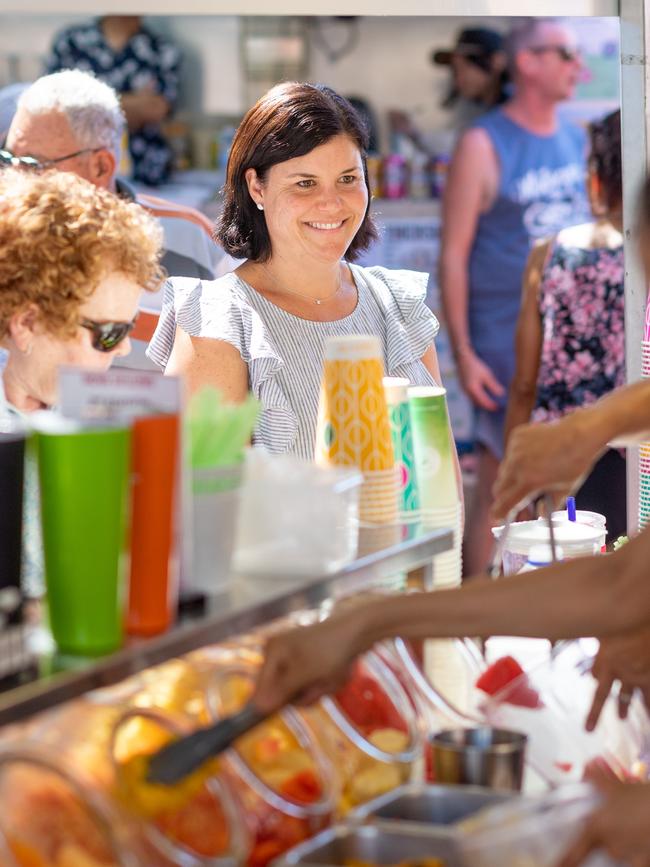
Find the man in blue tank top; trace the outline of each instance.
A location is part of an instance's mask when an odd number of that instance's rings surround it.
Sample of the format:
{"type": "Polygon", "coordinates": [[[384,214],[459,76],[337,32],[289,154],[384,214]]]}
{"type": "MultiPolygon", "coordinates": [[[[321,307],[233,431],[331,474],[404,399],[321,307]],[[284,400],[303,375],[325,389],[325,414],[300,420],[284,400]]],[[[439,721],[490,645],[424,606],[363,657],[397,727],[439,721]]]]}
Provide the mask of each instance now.
{"type": "Polygon", "coordinates": [[[554,234],[562,228],[590,219],[586,191],[586,141],[582,130],[557,118],[557,104],[571,97],[581,69],[580,57],[572,34],[556,19],[524,19],[512,32],[506,42],[515,91],[510,101],[483,116],[461,137],[451,162],[443,212],[443,233],[440,267],[441,289],[446,320],[463,387],[476,407],[476,436],[479,452],[479,476],[476,496],[468,515],[465,554],[466,574],[476,574],[484,569],[492,546],[489,518],[492,487],[503,451],[503,428],[507,393],[514,370],[514,334],[520,306],[523,273],[530,248],[537,239],[554,234]]]}

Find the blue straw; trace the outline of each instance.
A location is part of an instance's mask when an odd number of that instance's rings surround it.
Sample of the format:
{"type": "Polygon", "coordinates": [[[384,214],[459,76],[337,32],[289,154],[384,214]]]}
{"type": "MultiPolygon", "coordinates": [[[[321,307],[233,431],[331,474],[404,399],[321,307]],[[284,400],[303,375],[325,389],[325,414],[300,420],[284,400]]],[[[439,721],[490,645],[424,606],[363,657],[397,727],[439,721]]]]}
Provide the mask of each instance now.
{"type": "Polygon", "coordinates": [[[568,518],[568,520],[575,523],[577,519],[575,497],[568,497],[566,503],[568,518]]]}

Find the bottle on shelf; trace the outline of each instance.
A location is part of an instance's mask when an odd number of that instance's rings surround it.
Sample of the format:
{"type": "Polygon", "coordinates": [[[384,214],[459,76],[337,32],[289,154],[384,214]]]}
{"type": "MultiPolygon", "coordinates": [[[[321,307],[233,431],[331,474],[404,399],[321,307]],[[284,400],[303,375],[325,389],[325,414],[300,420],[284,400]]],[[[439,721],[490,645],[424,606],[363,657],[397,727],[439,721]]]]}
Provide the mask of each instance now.
{"type": "Polygon", "coordinates": [[[407,193],[407,185],[408,171],[406,158],[400,154],[395,153],[385,157],[383,164],[383,194],[386,199],[397,199],[404,198],[407,193]]]}
{"type": "Polygon", "coordinates": [[[426,199],[430,197],[430,185],[428,165],[429,165],[429,156],[421,151],[416,151],[411,160],[409,191],[410,197],[414,199],[426,199]]]}
{"type": "Polygon", "coordinates": [[[373,198],[381,198],[383,194],[382,183],[382,158],[376,154],[372,154],[367,157],[368,182],[370,190],[370,193],[373,198]]]}

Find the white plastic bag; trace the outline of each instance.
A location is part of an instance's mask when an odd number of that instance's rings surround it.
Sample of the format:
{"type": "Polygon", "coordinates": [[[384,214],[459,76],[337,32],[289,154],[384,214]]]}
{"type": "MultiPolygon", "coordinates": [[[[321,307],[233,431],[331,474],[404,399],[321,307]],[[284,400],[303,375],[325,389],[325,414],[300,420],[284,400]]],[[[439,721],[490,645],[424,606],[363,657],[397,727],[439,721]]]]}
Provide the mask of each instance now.
{"type": "Polygon", "coordinates": [[[356,556],[358,537],[359,491],[363,476],[354,468],[325,468],[289,455],[272,455],[261,448],[253,448],[247,452],[243,487],[241,491],[240,510],[234,564],[236,570],[244,573],[298,575],[318,575],[336,571],[356,556]]]}

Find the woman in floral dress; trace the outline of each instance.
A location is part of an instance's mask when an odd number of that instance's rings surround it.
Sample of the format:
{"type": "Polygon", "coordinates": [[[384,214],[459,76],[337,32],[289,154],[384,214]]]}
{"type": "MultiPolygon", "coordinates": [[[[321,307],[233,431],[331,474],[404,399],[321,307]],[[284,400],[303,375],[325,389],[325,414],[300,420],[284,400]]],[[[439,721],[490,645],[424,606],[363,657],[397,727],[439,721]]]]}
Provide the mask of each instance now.
{"type": "MultiPolygon", "coordinates": [[[[510,393],[506,425],[506,440],[515,426],[530,421],[548,421],[562,417],[573,410],[592,403],[625,382],[624,312],[620,114],[618,110],[590,127],[589,193],[595,221],[566,229],[554,238],[536,246],[531,253],[524,279],[524,296],[516,337],[517,366],[510,393]]],[[[600,512],[606,516],[609,537],[614,538],[626,532],[626,468],[624,456],[618,450],[607,449],[577,493],[578,508],[600,512]]]]}

